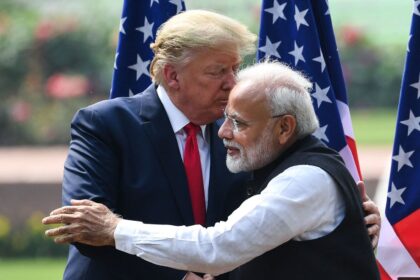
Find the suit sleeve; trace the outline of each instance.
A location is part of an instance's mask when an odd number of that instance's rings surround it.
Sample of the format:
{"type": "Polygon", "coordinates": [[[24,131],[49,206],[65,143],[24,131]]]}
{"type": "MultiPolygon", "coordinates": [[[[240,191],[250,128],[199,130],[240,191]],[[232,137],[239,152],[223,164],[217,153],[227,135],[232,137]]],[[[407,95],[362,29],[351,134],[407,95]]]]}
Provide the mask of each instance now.
{"type": "MultiPolygon", "coordinates": [[[[64,205],[69,205],[71,199],[90,199],[105,204],[112,210],[116,210],[116,202],[119,173],[118,167],[119,163],[117,147],[113,142],[114,140],[110,131],[110,126],[106,124],[96,111],[89,107],[79,111],[75,116],[71,125],[71,139],[68,156],[65,163],[62,190],[62,199],[64,205]]],[[[101,248],[75,244],[81,253],[88,256],[105,257],[110,248],[103,247],[101,248]]]]}

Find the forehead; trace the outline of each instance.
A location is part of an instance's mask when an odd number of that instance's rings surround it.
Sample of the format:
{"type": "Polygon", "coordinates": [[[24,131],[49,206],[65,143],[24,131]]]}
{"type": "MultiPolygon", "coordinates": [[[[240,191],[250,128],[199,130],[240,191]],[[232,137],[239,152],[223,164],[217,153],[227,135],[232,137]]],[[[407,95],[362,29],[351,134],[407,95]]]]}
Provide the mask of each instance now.
{"type": "Polygon", "coordinates": [[[241,63],[241,58],[239,54],[236,49],[226,48],[228,49],[210,48],[204,49],[198,49],[193,51],[192,59],[190,63],[202,66],[203,67],[222,65],[220,66],[227,65],[237,65],[241,63]]]}
{"type": "Polygon", "coordinates": [[[241,82],[234,87],[231,92],[226,109],[227,113],[250,118],[252,117],[255,118],[255,114],[259,116],[264,115],[268,112],[268,108],[265,93],[261,91],[250,82],[241,82]]]}

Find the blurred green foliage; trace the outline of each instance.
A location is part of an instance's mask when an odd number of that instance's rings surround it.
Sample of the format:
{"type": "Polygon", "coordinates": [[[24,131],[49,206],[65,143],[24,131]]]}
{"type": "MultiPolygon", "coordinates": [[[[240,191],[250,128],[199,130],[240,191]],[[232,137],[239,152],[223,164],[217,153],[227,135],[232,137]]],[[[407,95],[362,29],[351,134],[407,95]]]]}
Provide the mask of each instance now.
{"type": "Polygon", "coordinates": [[[404,45],[397,45],[379,46],[372,43],[361,29],[353,26],[344,26],[336,31],[336,35],[339,46],[340,57],[348,94],[349,102],[351,108],[373,108],[378,107],[397,108],[404,65],[406,50],[404,45]]]}
{"type": "Polygon", "coordinates": [[[31,2],[7,0],[2,0],[0,5],[0,145],[39,144],[62,144],[68,142],[70,121],[77,109],[108,97],[112,73],[118,24],[109,23],[105,24],[105,20],[97,20],[96,24],[92,24],[92,16],[82,13],[78,14],[61,7],[50,7],[51,1],[37,1],[31,2]]]}
{"type": "Polygon", "coordinates": [[[397,109],[375,108],[371,109],[356,109],[351,111],[354,133],[358,146],[392,146],[395,132],[397,109]]]}
{"type": "Polygon", "coordinates": [[[44,235],[44,231],[54,226],[49,227],[42,225],[41,220],[45,215],[40,212],[34,212],[22,227],[16,228],[11,228],[9,220],[5,216],[0,216],[0,228],[3,228],[0,233],[0,258],[44,257],[63,257],[67,255],[68,250],[68,246],[57,245],[49,238],[44,235]]]}

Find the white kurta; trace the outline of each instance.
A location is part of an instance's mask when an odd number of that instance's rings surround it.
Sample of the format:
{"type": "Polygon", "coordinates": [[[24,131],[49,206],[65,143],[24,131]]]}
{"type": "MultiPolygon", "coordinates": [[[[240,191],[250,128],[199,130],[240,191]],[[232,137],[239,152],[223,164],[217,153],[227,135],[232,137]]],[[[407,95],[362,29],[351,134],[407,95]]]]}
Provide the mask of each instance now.
{"type": "Polygon", "coordinates": [[[114,234],[117,249],[137,256],[156,264],[189,271],[205,272],[215,275],[227,272],[276,247],[292,239],[299,241],[318,238],[326,235],[334,230],[344,218],[345,212],[344,202],[334,181],[327,173],[318,167],[306,165],[300,165],[289,168],[271,180],[262,193],[249,198],[236,210],[231,214],[226,222],[219,222],[214,227],[205,228],[199,225],[189,226],[152,225],[134,221],[123,220],[118,225],[114,234]]]}

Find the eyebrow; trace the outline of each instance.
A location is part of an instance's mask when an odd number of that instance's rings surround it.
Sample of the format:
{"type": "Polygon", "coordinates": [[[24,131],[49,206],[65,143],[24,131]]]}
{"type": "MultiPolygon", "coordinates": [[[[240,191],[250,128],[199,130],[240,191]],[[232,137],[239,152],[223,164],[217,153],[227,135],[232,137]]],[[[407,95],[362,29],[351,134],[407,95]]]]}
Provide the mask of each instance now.
{"type": "Polygon", "coordinates": [[[213,64],[208,66],[204,69],[207,70],[216,70],[226,67],[225,65],[221,64],[213,64]]]}
{"type": "Polygon", "coordinates": [[[229,116],[231,118],[245,122],[245,121],[238,112],[235,112],[235,111],[231,113],[229,113],[226,111],[225,111],[228,117],[229,116]]]}

